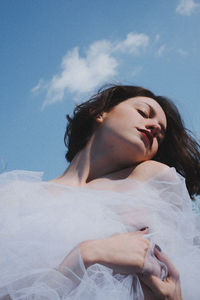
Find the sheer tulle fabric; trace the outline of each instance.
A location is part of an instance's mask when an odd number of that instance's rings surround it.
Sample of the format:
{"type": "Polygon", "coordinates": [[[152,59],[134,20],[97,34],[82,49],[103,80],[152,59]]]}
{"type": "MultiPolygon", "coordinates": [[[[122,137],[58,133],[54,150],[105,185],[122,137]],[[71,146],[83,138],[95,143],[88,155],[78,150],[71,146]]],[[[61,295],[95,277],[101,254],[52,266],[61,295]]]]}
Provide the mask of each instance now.
{"type": "Polygon", "coordinates": [[[16,171],[5,173],[0,176],[0,233],[1,237],[0,256],[0,299],[31,299],[40,300],[73,299],[95,300],[100,299],[119,300],[132,299],[143,300],[144,296],[138,274],[128,275],[113,274],[111,269],[99,264],[93,265],[86,270],[80,254],[78,244],[84,240],[105,238],[115,233],[122,233],[135,231],[149,225],[149,234],[145,237],[150,240],[151,244],[147,253],[143,272],[153,273],[163,279],[167,276],[167,267],[156,259],[153,253],[155,243],[161,247],[179,271],[180,275],[183,300],[199,300],[200,296],[200,261],[199,232],[197,228],[198,216],[193,213],[192,204],[186,189],[184,179],[172,168],[166,171],[143,183],[133,180],[118,180],[117,191],[112,192],[112,181],[106,186],[97,185],[92,188],[78,188],[50,183],[42,181],[42,173],[22,171],[16,171]]]}

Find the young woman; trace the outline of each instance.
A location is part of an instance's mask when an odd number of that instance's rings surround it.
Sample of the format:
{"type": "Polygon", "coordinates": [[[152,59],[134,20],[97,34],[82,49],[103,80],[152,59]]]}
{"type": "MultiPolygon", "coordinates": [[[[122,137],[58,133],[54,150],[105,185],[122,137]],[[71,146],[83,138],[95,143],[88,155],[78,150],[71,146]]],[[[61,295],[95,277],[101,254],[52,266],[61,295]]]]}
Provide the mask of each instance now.
{"type": "Polygon", "coordinates": [[[70,164],[66,171],[59,177],[49,182],[41,182],[41,174],[33,172],[17,171],[1,174],[1,203],[2,239],[1,248],[0,299],[77,299],[139,299],[168,299],[172,300],[199,299],[200,289],[198,282],[200,273],[200,265],[199,232],[188,191],[191,197],[200,194],[200,160],[199,145],[184,128],[181,118],[175,106],[167,99],[140,87],[128,86],[113,86],[100,92],[88,101],[75,108],[73,118],[68,117],[69,122],[65,136],[65,142],[68,147],[66,157],[70,164]],[[183,176],[186,178],[187,192],[183,176]]]}

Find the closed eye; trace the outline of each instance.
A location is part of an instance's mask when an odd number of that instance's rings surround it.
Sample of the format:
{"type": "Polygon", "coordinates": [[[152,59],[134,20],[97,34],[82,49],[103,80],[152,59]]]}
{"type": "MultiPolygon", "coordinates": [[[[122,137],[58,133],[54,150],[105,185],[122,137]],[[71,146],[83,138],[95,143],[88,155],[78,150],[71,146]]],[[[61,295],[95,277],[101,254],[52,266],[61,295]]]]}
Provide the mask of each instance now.
{"type": "Polygon", "coordinates": [[[143,117],[148,118],[149,117],[147,112],[142,110],[138,109],[138,111],[143,117]]]}

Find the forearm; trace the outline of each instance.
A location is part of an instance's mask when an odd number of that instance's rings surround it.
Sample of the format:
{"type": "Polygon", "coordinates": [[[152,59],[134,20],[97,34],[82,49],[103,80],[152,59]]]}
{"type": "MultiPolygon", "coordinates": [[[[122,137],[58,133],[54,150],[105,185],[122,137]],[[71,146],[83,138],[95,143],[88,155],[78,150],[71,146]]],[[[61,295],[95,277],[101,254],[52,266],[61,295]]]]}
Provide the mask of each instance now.
{"type": "Polygon", "coordinates": [[[80,244],[80,252],[86,268],[95,263],[101,264],[112,269],[115,273],[128,274],[133,274],[138,273],[143,271],[144,263],[146,252],[150,244],[149,241],[144,238],[144,234],[148,232],[146,231],[141,231],[130,233],[116,234],[107,238],[102,239],[85,241],[80,244]]]}

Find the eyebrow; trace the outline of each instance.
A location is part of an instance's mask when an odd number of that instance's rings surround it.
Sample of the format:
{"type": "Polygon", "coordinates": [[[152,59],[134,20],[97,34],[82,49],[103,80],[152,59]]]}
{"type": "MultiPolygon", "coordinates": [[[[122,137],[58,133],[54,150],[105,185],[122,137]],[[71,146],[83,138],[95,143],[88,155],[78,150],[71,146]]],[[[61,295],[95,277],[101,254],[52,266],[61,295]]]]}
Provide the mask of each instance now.
{"type": "MultiPolygon", "coordinates": [[[[149,107],[150,111],[150,115],[156,115],[156,111],[155,110],[152,106],[145,102],[141,102],[143,103],[149,107]]],[[[162,134],[165,135],[166,131],[166,130],[163,124],[161,123],[158,124],[162,127],[161,128],[162,134]]]]}

